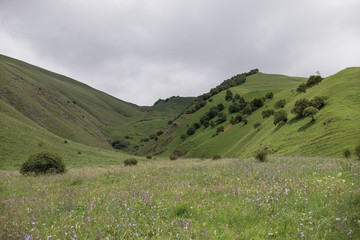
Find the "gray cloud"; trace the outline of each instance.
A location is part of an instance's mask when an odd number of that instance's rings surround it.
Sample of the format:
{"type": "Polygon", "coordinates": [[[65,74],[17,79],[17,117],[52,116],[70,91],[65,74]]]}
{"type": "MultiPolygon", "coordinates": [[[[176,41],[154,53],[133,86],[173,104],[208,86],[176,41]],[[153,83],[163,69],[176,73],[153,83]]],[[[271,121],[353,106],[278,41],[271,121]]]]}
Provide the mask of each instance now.
{"type": "Polygon", "coordinates": [[[360,3],[356,0],[301,1],[281,0],[268,1],[202,0],[197,1],[183,0],[166,1],[168,0],[76,1],[67,0],[57,1],[35,0],[31,1],[3,0],[0,4],[0,52],[69,76],[124,100],[143,105],[150,105],[159,98],[164,98],[174,95],[195,96],[207,91],[225,79],[235,74],[258,68],[263,72],[302,76],[308,76],[318,70],[325,76],[332,74],[346,67],[359,65],[360,59],[360,15],[360,3]]]}

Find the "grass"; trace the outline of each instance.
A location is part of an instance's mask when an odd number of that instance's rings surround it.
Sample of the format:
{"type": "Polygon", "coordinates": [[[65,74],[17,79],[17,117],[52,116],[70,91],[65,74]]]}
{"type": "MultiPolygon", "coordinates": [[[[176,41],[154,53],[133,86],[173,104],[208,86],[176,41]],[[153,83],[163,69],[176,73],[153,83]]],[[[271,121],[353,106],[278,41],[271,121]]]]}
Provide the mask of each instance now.
{"type": "Polygon", "coordinates": [[[2,171],[0,175],[1,180],[0,239],[7,239],[154,239],[276,239],[335,239],[360,238],[359,181],[360,161],[330,158],[272,158],[266,163],[258,162],[253,159],[222,159],[217,161],[193,159],[140,161],[137,167],[114,166],[103,168],[85,168],[72,169],[64,175],[49,175],[37,177],[24,177],[13,171],[2,171]]]}
{"type": "MultiPolygon", "coordinates": [[[[155,133],[159,130],[167,127],[167,123],[183,111],[187,105],[191,104],[194,98],[173,97],[167,101],[152,107],[142,107],[120,100],[72,79],[0,54],[0,102],[2,106],[1,111],[0,121],[10,116],[17,121],[28,122],[29,119],[55,135],[75,142],[94,147],[99,147],[105,149],[111,149],[109,142],[116,140],[124,140],[126,136],[131,137],[127,141],[131,141],[132,147],[126,152],[133,153],[138,152],[132,146],[140,144],[141,139],[155,133]],[[3,107],[8,109],[4,114],[3,107]]],[[[5,139],[1,144],[5,145],[13,139],[5,139]]],[[[148,147],[139,152],[149,152],[148,147]]],[[[13,132],[18,131],[14,127],[13,132]]]]}
{"type": "Polygon", "coordinates": [[[220,93],[212,97],[213,101],[208,102],[206,106],[195,113],[183,115],[176,121],[176,129],[170,128],[161,137],[155,150],[163,155],[168,155],[175,151],[181,151],[185,157],[205,157],[209,158],[216,154],[226,157],[250,157],[258,149],[269,148],[275,156],[325,156],[340,157],[344,148],[353,149],[360,141],[360,130],[358,122],[360,118],[360,110],[358,106],[360,102],[360,86],[358,82],[360,74],[360,67],[346,69],[332,76],[325,78],[320,84],[308,89],[306,93],[299,94],[295,90],[300,83],[305,82],[305,78],[290,77],[270,74],[256,74],[248,77],[245,84],[230,89],[234,94],[238,93],[247,100],[262,97],[269,92],[273,92],[275,97],[271,100],[266,100],[264,106],[260,108],[247,117],[248,124],[241,123],[233,126],[229,124],[230,119],[237,114],[228,114],[228,108],[231,102],[224,102],[225,92],[220,93]],[[180,139],[181,134],[185,134],[188,127],[202,117],[209,108],[215,106],[222,102],[225,107],[224,111],[227,115],[227,121],[220,126],[227,126],[225,132],[213,137],[217,127],[200,128],[194,135],[187,137],[185,141],[180,139]],[[328,96],[329,98],[324,108],[321,109],[315,117],[315,122],[308,118],[297,119],[295,115],[290,113],[297,99],[304,98],[310,99],[315,96],[328,96]],[[273,117],[263,119],[261,114],[262,110],[274,109],[274,104],[281,99],[285,99],[287,103],[284,109],[288,112],[288,122],[279,126],[273,125],[273,117]],[[262,123],[260,129],[254,129],[253,124],[258,122],[262,123]]]}

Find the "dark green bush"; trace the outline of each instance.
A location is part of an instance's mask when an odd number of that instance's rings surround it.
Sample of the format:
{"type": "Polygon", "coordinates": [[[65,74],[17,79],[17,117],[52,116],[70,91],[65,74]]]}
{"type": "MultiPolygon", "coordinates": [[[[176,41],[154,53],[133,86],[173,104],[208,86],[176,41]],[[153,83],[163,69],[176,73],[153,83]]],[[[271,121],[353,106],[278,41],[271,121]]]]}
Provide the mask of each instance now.
{"type": "Polygon", "coordinates": [[[194,127],[190,127],[187,131],[187,135],[189,135],[189,136],[194,134],[196,130],[194,127]]]}
{"type": "Polygon", "coordinates": [[[301,83],[303,84],[300,84],[296,90],[299,94],[300,93],[304,92],[305,94],[307,87],[308,89],[308,87],[306,83],[301,83]]]}
{"type": "Polygon", "coordinates": [[[65,165],[62,159],[59,155],[53,153],[47,152],[42,152],[31,155],[22,165],[20,171],[21,174],[28,174],[33,173],[37,175],[39,174],[56,173],[64,173],[66,170],[65,165]]]}
{"type": "Polygon", "coordinates": [[[259,128],[262,124],[259,122],[255,122],[257,123],[253,124],[254,129],[259,128]]]}
{"type": "Polygon", "coordinates": [[[266,161],[267,157],[267,156],[269,153],[270,152],[266,149],[260,149],[262,150],[258,150],[254,155],[254,157],[258,160],[262,162],[266,161]]]}
{"type": "Polygon", "coordinates": [[[132,158],[133,159],[128,159],[124,160],[124,165],[126,166],[130,166],[137,165],[137,160],[132,158]]]}
{"type": "Polygon", "coordinates": [[[291,112],[299,117],[303,117],[303,113],[304,109],[310,106],[310,101],[304,98],[302,99],[300,99],[296,101],[294,107],[291,111],[291,112]]]}
{"type": "Polygon", "coordinates": [[[129,142],[121,140],[117,140],[112,143],[112,147],[116,149],[120,149],[127,148],[130,144],[129,142]]]}
{"type": "Polygon", "coordinates": [[[213,156],[213,160],[216,160],[221,159],[221,156],[216,154],[216,155],[213,156]]]}
{"type": "Polygon", "coordinates": [[[360,161],[360,143],[359,145],[355,147],[355,154],[358,158],[360,161]]]}
{"type": "Polygon", "coordinates": [[[262,111],[262,113],[263,119],[267,118],[273,115],[274,111],[273,109],[268,109],[270,110],[266,110],[262,111]]]}
{"type": "Polygon", "coordinates": [[[221,126],[219,127],[218,127],[216,132],[219,133],[224,132],[224,128],[225,127],[221,126]]]}
{"type": "Polygon", "coordinates": [[[286,100],[284,99],[282,99],[278,101],[274,104],[274,108],[279,109],[280,108],[284,108],[284,107],[286,104],[286,100]]]}
{"type": "Polygon", "coordinates": [[[172,153],[169,157],[170,160],[176,160],[178,158],[173,154],[172,153]]]}
{"type": "Polygon", "coordinates": [[[147,159],[152,159],[152,156],[151,155],[147,155],[147,159]]]}
{"type": "Polygon", "coordinates": [[[351,157],[351,153],[349,149],[344,149],[343,152],[343,156],[348,159],[351,157]]]}
{"type": "Polygon", "coordinates": [[[287,113],[286,111],[281,109],[282,110],[279,110],[273,114],[274,118],[274,125],[276,125],[280,123],[284,123],[287,122],[288,118],[287,117],[287,113]]]}

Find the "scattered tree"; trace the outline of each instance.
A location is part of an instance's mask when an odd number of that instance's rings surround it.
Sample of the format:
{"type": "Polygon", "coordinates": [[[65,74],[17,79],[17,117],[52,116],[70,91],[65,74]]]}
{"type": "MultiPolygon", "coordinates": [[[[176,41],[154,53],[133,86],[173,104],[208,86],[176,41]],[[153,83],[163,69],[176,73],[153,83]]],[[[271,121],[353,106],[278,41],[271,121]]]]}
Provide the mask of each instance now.
{"type": "MultiPolygon", "coordinates": [[[[116,149],[123,149],[127,148],[130,144],[128,141],[119,140],[117,140],[112,143],[112,147],[116,149]]],[[[147,141],[149,141],[148,137],[147,139],[146,137],[147,141]]]]}
{"type": "Polygon", "coordinates": [[[228,101],[229,101],[233,99],[233,93],[229,90],[226,91],[225,100],[228,101]]]}
{"type": "Polygon", "coordinates": [[[133,158],[132,159],[128,159],[124,160],[124,165],[127,166],[132,166],[137,165],[137,160],[133,158]]]}
{"type": "Polygon", "coordinates": [[[273,117],[274,115],[274,125],[281,124],[279,123],[284,123],[288,120],[287,116],[287,112],[286,111],[281,109],[282,110],[279,110],[275,112],[274,111],[273,117]]]}
{"type": "Polygon", "coordinates": [[[312,119],[312,121],[316,120],[314,118],[314,114],[315,116],[318,112],[318,109],[315,108],[311,106],[306,108],[305,108],[303,112],[303,116],[307,117],[311,117],[312,119]]]}
{"type": "Polygon", "coordinates": [[[259,128],[262,124],[259,122],[255,122],[257,123],[253,124],[254,129],[259,128]]]}
{"type": "Polygon", "coordinates": [[[299,117],[303,117],[303,113],[304,109],[310,106],[310,104],[309,100],[308,100],[304,98],[302,99],[300,99],[296,101],[294,107],[291,111],[292,113],[297,115],[299,117]]]}
{"type": "Polygon", "coordinates": [[[196,129],[194,127],[190,127],[187,131],[187,135],[191,136],[192,135],[194,134],[196,129]]]}
{"type": "Polygon", "coordinates": [[[301,83],[303,84],[300,84],[296,90],[298,93],[305,93],[307,89],[307,84],[305,83],[301,83]]]}
{"type": "Polygon", "coordinates": [[[273,109],[268,109],[270,110],[266,110],[262,111],[262,113],[263,119],[267,118],[273,115],[274,111],[273,109]]]}
{"type": "Polygon", "coordinates": [[[274,104],[274,108],[277,109],[284,108],[284,107],[286,104],[286,100],[284,99],[282,99],[278,101],[274,104]]]}

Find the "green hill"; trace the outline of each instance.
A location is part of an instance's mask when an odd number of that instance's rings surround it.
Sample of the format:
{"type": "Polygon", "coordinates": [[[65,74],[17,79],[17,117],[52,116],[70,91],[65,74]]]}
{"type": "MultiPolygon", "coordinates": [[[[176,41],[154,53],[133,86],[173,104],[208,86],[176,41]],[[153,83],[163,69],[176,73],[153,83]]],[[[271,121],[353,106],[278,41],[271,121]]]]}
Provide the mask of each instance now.
{"type": "Polygon", "coordinates": [[[360,116],[360,68],[348,68],[334,75],[324,79],[321,83],[310,88],[304,93],[299,93],[295,90],[300,84],[306,82],[307,78],[290,77],[278,75],[258,73],[247,77],[245,84],[228,89],[235,95],[237,93],[247,101],[257,98],[262,98],[265,94],[272,92],[274,96],[271,100],[267,99],[261,107],[246,117],[248,123],[241,122],[234,125],[230,124],[230,119],[236,117],[237,113],[229,114],[229,106],[234,102],[225,100],[226,91],[222,91],[209,99],[204,107],[194,113],[182,115],[170,126],[154,148],[155,154],[168,155],[173,154],[186,157],[211,157],[218,155],[225,157],[243,157],[252,156],[255,151],[265,148],[269,149],[274,155],[287,156],[341,156],[342,151],[346,148],[353,150],[355,146],[360,143],[360,126],[359,122],[360,116]],[[311,99],[316,96],[328,96],[325,106],[315,116],[315,122],[308,118],[299,118],[290,112],[296,101],[302,98],[311,99]],[[186,132],[192,124],[199,121],[211,107],[215,107],[220,103],[225,106],[223,112],[227,119],[224,123],[211,127],[202,126],[190,137],[186,132]],[[264,110],[274,109],[274,104],[281,99],[285,99],[287,103],[284,109],[288,114],[288,121],[284,124],[275,126],[273,117],[263,119],[262,114],[264,110]],[[216,131],[219,126],[223,126],[225,131],[216,136],[216,131]],[[254,128],[254,123],[261,123],[260,128],[254,128]]]}
{"type": "Polygon", "coordinates": [[[69,78],[0,54],[0,122],[1,126],[0,139],[0,161],[9,161],[8,157],[22,159],[31,149],[35,150],[40,142],[55,146],[58,141],[62,142],[66,139],[77,143],[86,146],[112,150],[111,143],[115,140],[126,140],[131,143],[127,152],[136,153],[140,148],[133,148],[144,138],[167,126],[167,122],[182,112],[187,106],[193,102],[194,98],[173,97],[153,107],[142,107],[122,101],[86,85],[69,78]]]}

